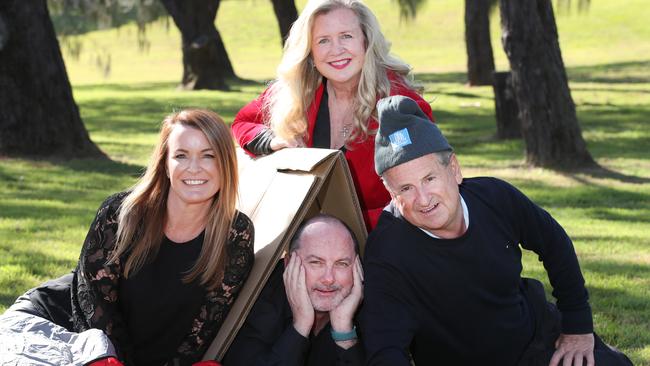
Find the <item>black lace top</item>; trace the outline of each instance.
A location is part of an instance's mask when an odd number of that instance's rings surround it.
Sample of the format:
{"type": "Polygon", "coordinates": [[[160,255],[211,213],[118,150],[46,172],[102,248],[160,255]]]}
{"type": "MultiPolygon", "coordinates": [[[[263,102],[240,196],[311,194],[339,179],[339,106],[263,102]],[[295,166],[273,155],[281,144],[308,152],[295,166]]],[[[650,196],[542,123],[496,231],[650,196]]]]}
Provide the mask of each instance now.
{"type": "MultiPolygon", "coordinates": [[[[123,271],[121,266],[124,258],[110,265],[105,264],[115,246],[117,227],[117,211],[126,193],[122,192],[109,197],[100,207],[85,240],[74,276],[72,289],[73,319],[75,331],[81,332],[91,328],[101,329],[109,336],[118,353],[119,358],[128,365],[133,365],[133,343],[130,339],[127,325],[120,309],[119,286],[123,271]]],[[[171,358],[166,361],[166,365],[188,365],[200,360],[215,336],[248,275],[252,267],[254,259],[253,246],[253,223],[243,214],[239,212],[232,225],[226,250],[228,256],[221,288],[206,292],[191,325],[171,358]]]]}

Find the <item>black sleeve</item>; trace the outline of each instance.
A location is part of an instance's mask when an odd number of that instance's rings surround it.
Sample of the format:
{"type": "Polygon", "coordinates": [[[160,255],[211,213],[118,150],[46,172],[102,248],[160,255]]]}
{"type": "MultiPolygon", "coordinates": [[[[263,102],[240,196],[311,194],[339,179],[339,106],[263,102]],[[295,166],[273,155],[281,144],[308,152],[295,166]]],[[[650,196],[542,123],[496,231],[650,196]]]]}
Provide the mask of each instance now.
{"type": "Polygon", "coordinates": [[[280,262],[276,267],[255,303],[244,324],[230,347],[223,360],[223,366],[264,366],[268,365],[299,366],[304,365],[309,346],[309,340],[298,333],[292,325],[291,311],[287,303],[282,278],[283,267],[280,262]]]}
{"type": "Polygon", "coordinates": [[[588,300],[588,294],[575,251],[571,240],[560,224],[545,210],[533,202],[515,187],[503,182],[503,186],[509,191],[510,202],[514,208],[515,217],[514,221],[518,223],[518,228],[521,246],[526,249],[534,251],[542,261],[553,289],[552,294],[557,300],[557,306],[562,314],[562,332],[569,334],[584,334],[593,332],[593,325],[591,309],[588,300]]]}
{"type": "Polygon", "coordinates": [[[364,359],[365,357],[364,350],[361,344],[360,338],[355,345],[347,349],[342,348],[337,346],[337,359],[336,366],[360,366],[365,364],[364,359]]]}
{"type": "Polygon", "coordinates": [[[128,194],[123,192],[110,197],[101,205],[91,226],[84,242],[77,267],[74,273],[71,294],[73,309],[73,325],[76,332],[81,332],[91,328],[96,328],[104,331],[114,345],[121,361],[128,363],[132,347],[126,324],[119,308],[119,286],[122,273],[121,262],[107,263],[115,247],[117,236],[118,210],[123,198],[128,194]]]}
{"type": "Polygon", "coordinates": [[[271,154],[273,151],[271,148],[271,141],[275,136],[272,130],[267,128],[263,130],[254,137],[250,142],[246,143],[245,148],[246,149],[255,155],[258,156],[271,154]]]}

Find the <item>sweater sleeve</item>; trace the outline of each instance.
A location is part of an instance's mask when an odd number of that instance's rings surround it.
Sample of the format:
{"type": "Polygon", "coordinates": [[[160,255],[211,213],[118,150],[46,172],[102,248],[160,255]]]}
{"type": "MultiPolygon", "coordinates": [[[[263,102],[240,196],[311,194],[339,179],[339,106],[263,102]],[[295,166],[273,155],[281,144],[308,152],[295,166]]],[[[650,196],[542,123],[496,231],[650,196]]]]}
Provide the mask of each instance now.
{"type": "Polygon", "coordinates": [[[238,112],[231,126],[231,129],[234,136],[239,145],[250,153],[255,155],[255,152],[248,149],[247,145],[257,137],[261,133],[269,128],[265,125],[266,121],[264,110],[264,104],[270,89],[266,89],[260,96],[249,103],[238,112]]]}
{"type": "Polygon", "coordinates": [[[249,142],[243,147],[251,153],[257,156],[263,155],[267,155],[273,152],[271,148],[271,142],[275,136],[272,130],[267,128],[267,129],[262,130],[249,142]]]}
{"type": "Polygon", "coordinates": [[[347,349],[342,348],[337,346],[337,355],[336,366],[359,366],[364,365],[364,350],[359,340],[355,345],[347,349]]]}
{"type": "Polygon", "coordinates": [[[534,203],[527,197],[513,186],[506,184],[510,192],[516,215],[515,220],[518,224],[517,229],[519,233],[521,246],[535,252],[543,263],[553,289],[552,294],[557,300],[557,306],[562,314],[562,332],[568,334],[584,334],[593,332],[593,326],[591,310],[588,300],[588,294],[572,241],[558,222],[546,211],[534,203]]]}
{"type": "Polygon", "coordinates": [[[97,213],[84,242],[78,264],[74,274],[72,299],[79,309],[74,316],[74,326],[76,331],[80,332],[92,328],[96,328],[105,332],[113,344],[121,360],[128,363],[130,346],[127,328],[118,305],[119,283],[122,272],[121,262],[107,263],[115,247],[117,228],[117,211],[125,193],[121,193],[110,197],[103,203],[97,213]]]}
{"type": "Polygon", "coordinates": [[[414,317],[414,311],[409,303],[408,285],[397,268],[389,264],[387,251],[378,250],[384,243],[399,242],[387,236],[385,230],[380,233],[374,231],[368,241],[364,258],[364,304],[361,310],[360,321],[362,333],[362,340],[365,348],[367,365],[402,365],[406,366],[410,365],[409,347],[417,329],[417,321],[414,317]]]}

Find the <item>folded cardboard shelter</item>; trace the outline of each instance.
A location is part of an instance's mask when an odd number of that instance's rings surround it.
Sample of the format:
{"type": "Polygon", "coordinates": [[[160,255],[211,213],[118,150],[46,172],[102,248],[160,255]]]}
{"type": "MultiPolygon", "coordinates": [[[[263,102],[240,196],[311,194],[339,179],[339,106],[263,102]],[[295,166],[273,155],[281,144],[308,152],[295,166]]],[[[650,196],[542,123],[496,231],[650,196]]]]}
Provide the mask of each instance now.
{"type": "Polygon", "coordinates": [[[276,264],[282,257],[289,244],[290,240],[302,221],[319,213],[326,213],[339,218],[349,226],[357,237],[362,251],[367,237],[366,229],[346,159],[341,151],[324,149],[284,149],[264,157],[253,159],[238,149],[239,176],[239,209],[252,219],[255,229],[255,264],[241,292],[221,327],[219,332],[204,356],[204,360],[214,359],[221,360],[243,323],[276,264]]]}

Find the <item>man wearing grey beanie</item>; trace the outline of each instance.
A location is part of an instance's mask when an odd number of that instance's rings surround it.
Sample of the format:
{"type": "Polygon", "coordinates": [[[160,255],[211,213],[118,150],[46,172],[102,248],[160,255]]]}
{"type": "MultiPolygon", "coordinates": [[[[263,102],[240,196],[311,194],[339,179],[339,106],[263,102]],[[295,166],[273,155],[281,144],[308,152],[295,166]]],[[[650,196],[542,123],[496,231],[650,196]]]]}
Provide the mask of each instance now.
{"type": "Polygon", "coordinates": [[[410,359],[417,365],[558,365],[561,361],[565,365],[606,365],[632,365],[627,356],[607,346],[594,332],[588,295],[571,240],[559,224],[545,211],[510,184],[495,178],[463,178],[460,166],[451,146],[436,125],[430,123],[413,100],[398,96],[379,100],[378,108],[380,126],[375,140],[375,166],[392,198],[368,239],[364,259],[364,302],[361,315],[361,327],[369,365],[410,365],[410,359]],[[522,278],[521,247],[534,251],[544,263],[557,301],[557,306],[546,301],[543,285],[538,280],[522,278]]]}

